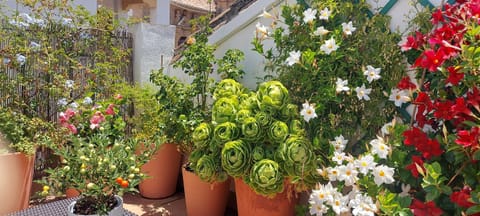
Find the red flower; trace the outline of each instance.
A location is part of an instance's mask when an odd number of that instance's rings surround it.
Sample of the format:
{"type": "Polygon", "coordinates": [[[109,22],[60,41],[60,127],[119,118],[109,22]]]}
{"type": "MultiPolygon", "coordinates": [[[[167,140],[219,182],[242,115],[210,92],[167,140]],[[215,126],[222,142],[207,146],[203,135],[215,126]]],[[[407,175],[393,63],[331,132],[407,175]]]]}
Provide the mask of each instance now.
{"type": "Polygon", "coordinates": [[[453,102],[448,100],[444,102],[440,101],[436,101],[434,104],[435,109],[434,114],[435,118],[440,119],[451,120],[455,114],[451,112],[452,105],[453,107],[453,102]]]}
{"type": "Polygon", "coordinates": [[[443,212],[440,208],[436,207],[435,203],[432,201],[425,203],[422,202],[416,199],[414,199],[412,203],[409,207],[414,215],[415,216],[440,216],[444,213],[443,212]]]}
{"type": "Polygon", "coordinates": [[[468,187],[466,187],[460,191],[454,192],[450,195],[450,197],[451,201],[459,206],[464,208],[468,208],[474,205],[476,205],[475,204],[469,201],[471,197],[470,193],[471,191],[472,190],[468,187]]]}
{"type": "Polygon", "coordinates": [[[478,88],[477,87],[473,87],[472,91],[467,92],[467,103],[471,105],[476,109],[479,111],[480,111],[480,92],[478,88]]]}
{"type": "Polygon", "coordinates": [[[418,148],[416,149],[421,152],[423,157],[426,159],[430,159],[433,156],[440,156],[443,152],[443,151],[440,146],[440,143],[435,139],[430,139],[425,143],[419,143],[414,147],[418,148]]]}
{"type": "Polygon", "coordinates": [[[411,130],[407,130],[403,132],[403,136],[405,137],[404,144],[407,146],[412,146],[412,145],[416,146],[422,143],[427,143],[428,139],[427,135],[421,130],[419,128],[415,127],[414,126],[411,130]]]}
{"type": "Polygon", "coordinates": [[[431,111],[433,107],[433,105],[430,98],[428,94],[424,92],[419,92],[414,102],[413,103],[417,105],[424,106],[425,106],[426,109],[427,107],[427,111],[431,111]]]}
{"type": "Polygon", "coordinates": [[[411,173],[415,178],[418,178],[419,174],[419,172],[417,166],[421,168],[425,174],[426,168],[425,170],[424,165],[423,167],[424,162],[420,156],[418,156],[414,155],[413,157],[412,155],[412,163],[405,167],[408,171],[409,169],[411,173]]]}
{"type": "Polygon", "coordinates": [[[106,115],[115,115],[114,106],[114,104],[110,104],[107,108],[105,112],[106,115]]]}
{"type": "Polygon", "coordinates": [[[434,50],[428,49],[430,50],[425,50],[419,58],[415,61],[414,66],[417,67],[421,67],[427,69],[432,72],[436,71],[438,67],[442,65],[445,60],[445,53],[440,49],[435,52],[434,50]]]}
{"type": "Polygon", "coordinates": [[[480,127],[472,127],[470,131],[468,130],[461,130],[457,132],[457,138],[455,141],[456,143],[465,147],[477,147],[479,143],[480,131],[480,127]]]}
{"type": "Polygon", "coordinates": [[[401,90],[411,89],[415,89],[416,87],[416,85],[412,82],[411,81],[410,77],[408,76],[404,76],[406,77],[403,77],[397,85],[397,88],[401,90]]]}
{"type": "Polygon", "coordinates": [[[93,129],[100,127],[100,123],[104,122],[105,120],[105,118],[101,112],[97,111],[91,118],[90,121],[91,125],[90,123],[90,128],[93,129]]]}
{"type": "Polygon", "coordinates": [[[451,110],[454,116],[458,116],[460,114],[464,114],[468,116],[472,114],[472,112],[467,106],[463,97],[459,97],[461,98],[457,98],[454,105],[451,108],[451,110]]]}
{"type": "Polygon", "coordinates": [[[445,83],[450,83],[455,86],[459,84],[459,83],[464,77],[464,73],[460,72],[459,74],[459,68],[456,68],[452,66],[448,67],[447,69],[449,73],[449,74],[448,78],[445,81],[445,83]]]}
{"type": "Polygon", "coordinates": [[[424,42],[424,35],[420,32],[418,30],[415,34],[415,36],[409,36],[407,37],[407,41],[403,44],[401,46],[402,51],[407,51],[411,49],[418,49],[420,45],[422,45],[424,42]]]}
{"type": "Polygon", "coordinates": [[[432,13],[432,24],[436,25],[440,22],[444,22],[444,20],[443,16],[442,11],[441,9],[437,9],[436,11],[432,13]]]}

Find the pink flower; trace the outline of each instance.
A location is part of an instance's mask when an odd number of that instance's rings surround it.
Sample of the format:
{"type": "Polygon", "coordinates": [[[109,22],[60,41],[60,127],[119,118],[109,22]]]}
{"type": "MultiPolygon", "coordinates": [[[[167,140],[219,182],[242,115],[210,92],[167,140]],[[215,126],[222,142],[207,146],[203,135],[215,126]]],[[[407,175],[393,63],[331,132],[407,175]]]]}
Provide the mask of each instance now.
{"type": "Polygon", "coordinates": [[[59,115],[59,119],[61,124],[68,122],[70,118],[74,116],[75,115],[75,111],[72,109],[68,108],[65,112],[61,112],[59,115]]]}
{"type": "Polygon", "coordinates": [[[70,130],[70,132],[73,134],[77,134],[78,132],[76,126],[72,124],[69,124],[65,126],[70,130]]]}
{"type": "Polygon", "coordinates": [[[92,117],[90,120],[90,127],[92,130],[96,128],[100,127],[100,123],[104,122],[105,120],[105,118],[101,112],[97,111],[92,117]]]}
{"type": "Polygon", "coordinates": [[[110,104],[107,108],[105,112],[106,115],[115,115],[114,106],[114,104],[110,104]]]}
{"type": "Polygon", "coordinates": [[[117,100],[120,100],[124,97],[120,94],[117,94],[113,97],[117,100]]]}

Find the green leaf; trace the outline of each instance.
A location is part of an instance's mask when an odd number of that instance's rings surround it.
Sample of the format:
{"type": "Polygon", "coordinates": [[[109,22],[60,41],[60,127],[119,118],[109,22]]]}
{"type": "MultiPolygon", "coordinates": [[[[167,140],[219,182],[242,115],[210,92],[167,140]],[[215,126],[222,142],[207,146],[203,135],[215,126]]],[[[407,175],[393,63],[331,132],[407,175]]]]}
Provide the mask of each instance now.
{"type": "Polygon", "coordinates": [[[310,66],[311,65],[312,65],[315,58],[315,52],[314,52],[309,49],[310,50],[307,50],[302,53],[302,57],[305,64],[306,65],[310,66]]]}
{"type": "Polygon", "coordinates": [[[424,189],[427,194],[426,195],[426,201],[431,201],[439,197],[440,193],[440,189],[439,191],[438,188],[433,185],[431,185],[424,188],[424,189]]]}
{"type": "Polygon", "coordinates": [[[480,160],[480,152],[478,149],[473,155],[473,159],[476,160],[480,160]]]}
{"type": "Polygon", "coordinates": [[[477,206],[473,206],[467,209],[466,213],[467,215],[471,215],[477,213],[479,213],[480,211],[480,205],[475,205],[477,206]]]}

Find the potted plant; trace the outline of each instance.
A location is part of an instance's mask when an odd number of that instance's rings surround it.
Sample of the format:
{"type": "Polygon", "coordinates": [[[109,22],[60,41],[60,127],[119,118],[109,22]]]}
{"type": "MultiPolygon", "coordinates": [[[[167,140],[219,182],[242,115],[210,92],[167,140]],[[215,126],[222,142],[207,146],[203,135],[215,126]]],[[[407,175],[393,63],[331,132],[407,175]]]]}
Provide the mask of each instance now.
{"type": "Polygon", "coordinates": [[[124,129],[126,125],[120,111],[125,110],[124,100],[121,95],[116,95],[112,101],[84,103],[75,110],[69,108],[59,116],[61,127],[68,128],[69,132],[68,143],[60,146],[51,146],[55,153],[62,158],[61,165],[55,168],[46,170],[49,175],[40,181],[45,185],[42,195],[62,193],[69,187],[74,188],[80,192],[80,198],[69,206],[69,212],[76,215],[109,214],[123,215],[121,195],[126,192],[137,192],[136,187],[145,176],[140,170],[141,166],[150,158],[153,151],[146,150],[137,155],[135,151],[141,141],[126,137],[124,129]]]}
{"type": "Polygon", "coordinates": [[[480,211],[479,163],[480,155],[479,147],[480,141],[480,84],[479,68],[480,62],[479,47],[480,47],[478,18],[480,14],[478,1],[459,1],[451,4],[446,3],[428,13],[420,13],[416,20],[416,27],[400,45],[416,72],[415,77],[418,82],[410,82],[405,79],[398,83],[397,88],[392,89],[390,98],[401,109],[408,103],[414,108],[410,119],[406,119],[405,126],[400,134],[401,139],[395,150],[397,156],[394,162],[398,165],[397,169],[401,173],[396,180],[409,186],[408,195],[409,200],[402,207],[409,209],[413,215],[478,215],[480,211]]]}
{"type": "Polygon", "coordinates": [[[208,180],[212,178],[223,178],[224,172],[235,178],[235,188],[237,200],[237,207],[239,215],[261,215],[265,214],[282,215],[293,215],[296,202],[295,193],[313,187],[318,176],[315,168],[316,157],[313,153],[313,147],[306,137],[299,118],[300,116],[295,105],[291,104],[287,89],[279,81],[262,82],[256,92],[250,92],[234,80],[228,79],[221,81],[215,90],[214,95],[215,99],[212,110],[212,123],[201,125],[196,129],[193,138],[197,147],[204,146],[193,153],[190,159],[196,163],[198,175],[208,180]],[[222,149],[219,154],[217,149],[222,149]]]}
{"type": "Polygon", "coordinates": [[[6,214],[10,212],[17,211],[28,207],[33,177],[35,154],[36,148],[50,142],[55,142],[55,131],[53,125],[38,118],[31,118],[26,116],[20,112],[17,112],[9,108],[0,107],[0,166],[1,170],[8,172],[0,181],[0,189],[3,195],[0,199],[2,203],[0,210],[0,214],[6,214]]]}

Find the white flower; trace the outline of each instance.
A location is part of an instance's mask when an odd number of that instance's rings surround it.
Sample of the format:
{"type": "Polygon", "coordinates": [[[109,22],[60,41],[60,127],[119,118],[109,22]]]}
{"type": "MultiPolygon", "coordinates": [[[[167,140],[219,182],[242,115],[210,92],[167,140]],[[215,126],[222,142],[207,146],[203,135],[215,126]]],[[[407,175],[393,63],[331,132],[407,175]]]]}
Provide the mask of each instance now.
{"type": "Polygon", "coordinates": [[[63,18],[62,20],[62,24],[69,27],[73,27],[73,20],[70,18],[63,18]]]}
{"type": "Polygon", "coordinates": [[[57,101],[57,105],[62,106],[66,106],[68,103],[66,98],[62,98],[57,101]]]}
{"type": "Polygon", "coordinates": [[[309,211],[311,215],[322,216],[328,212],[329,207],[323,204],[324,203],[320,203],[313,201],[309,201],[310,207],[310,211],[309,211]]]}
{"type": "Polygon", "coordinates": [[[41,48],[40,44],[37,43],[33,41],[31,41],[30,44],[30,48],[34,49],[32,50],[37,50],[41,48]]]}
{"type": "Polygon", "coordinates": [[[339,215],[342,213],[347,212],[350,210],[347,205],[348,203],[348,197],[346,196],[337,195],[339,196],[335,196],[332,202],[328,203],[332,206],[332,210],[337,214],[335,215],[339,215]]]}
{"type": "Polygon", "coordinates": [[[377,163],[374,161],[374,157],[372,155],[368,154],[363,156],[362,156],[358,159],[354,161],[355,166],[358,168],[359,172],[365,175],[370,171],[368,170],[373,170],[377,163]]]}
{"type": "Polygon", "coordinates": [[[78,104],[76,102],[72,102],[69,106],[74,109],[74,110],[78,108],[78,104]]]}
{"type": "Polygon", "coordinates": [[[290,66],[295,65],[293,64],[298,63],[300,62],[301,52],[299,51],[291,51],[290,53],[289,51],[289,56],[286,60],[286,63],[290,66]]]}
{"type": "Polygon", "coordinates": [[[336,162],[339,165],[341,165],[345,159],[345,153],[343,152],[339,152],[335,151],[334,154],[333,158],[332,156],[332,161],[336,162]]]}
{"type": "Polygon", "coordinates": [[[336,51],[339,47],[337,46],[334,38],[333,37],[331,38],[330,39],[325,41],[325,44],[322,44],[320,48],[324,53],[325,51],[325,54],[329,55],[332,51],[336,51]]]}
{"type": "Polygon", "coordinates": [[[317,117],[317,114],[315,112],[314,104],[309,104],[308,102],[304,102],[306,103],[302,104],[303,108],[300,113],[304,118],[305,121],[308,122],[309,122],[309,120],[317,117]]]}
{"type": "Polygon", "coordinates": [[[377,139],[370,141],[370,144],[372,147],[371,153],[376,154],[381,158],[382,158],[386,159],[388,154],[390,150],[390,147],[387,145],[385,143],[383,139],[383,138],[377,136],[377,139]]]}
{"type": "Polygon", "coordinates": [[[72,80],[66,80],[65,83],[65,87],[68,88],[73,88],[74,86],[74,81],[72,80]]]}
{"type": "Polygon", "coordinates": [[[394,173],[394,168],[389,167],[384,165],[380,165],[376,167],[375,167],[373,171],[374,178],[374,182],[379,186],[384,183],[387,184],[393,183],[394,181],[393,175],[394,173]]]}
{"type": "Polygon", "coordinates": [[[356,91],[358,99],[360,100],[365,99],[363,100],[369,101],[370,99],[369,94],[370,94],[372,89],[370,88],[366,89],[364,84],[360,87],[356,87],[355,91],[356,91]]]}
{"type": "Polygon", "coordinates": [[[24,13],[20,13],[19,16],[20,17],[24,20],[22,21],[24,21],[29,24],[33,24],[34,19],[28,14],[24,13]]]}
{"type": "Polygon", "coordinates": [[[348,163],[347,165],[343,165],[338,167],[339,172],[339,176],[338,180],[343,181],[344,181],[346,186],[350,186],[355,184],[356,183],[358,179],[357,174],[358,176],[358,172],[353,164],[354,163],[348,163]]]}
{"type": "Polygon", "coordinates": [[[376,211],[377,211],[377,208],[371,197],[366,195],[361,194],[357,194],[354,198],[349,201],[349,205],[352,209],[353,207],[352,214],[356,216],[358,215],[361,216],[374,216],[376,211]]]}
{"type": "Polygon", "coordinates": [[[369,65],[368,64],[366,72],[365,70],[364,73],[364,75],[367,76],[367,79],[370,84],[373,80],[377,80],[381,78],[380,74],[381,70],[381,68],[374,68],[373,66],[369,65]]]}
{"type": "Polygon", "coordinates": [[[409,192],[411,188],[412,187],[408,184],[405,185],[403,182],[401,185],[402,192],[398,195],[401,197],[404,197],[409,196],[409,192]]]}
{"type": "Polygon", "coordinates": [[[328,20],[328,19],[331,14],[331,12],[328,7],[320,11],[319,19],[322,20],[328,20]]]}
{"type": "Polygon", "coordinates": [[[11,60],[8,58],[4,57],[3,60],[3,64],[7,64],[10,63],[11,60]]]}
{"type": "Polygon", "coordinates": [[[314,201],[317,203],[322,203],[327,202],[333,200],[333,195],[334,189],[330,182],[326,185],[319,184],[318,189],[316,189],[312,190],[312,194],[310,196],[310,200],[314,201]]]}
{"type": "Polygon", "coordinates": [[[306,23],[312,22],[315,18],[315,16],[317,12],[317,11],[318,10],[309,8],[303,12],[304,17],[303,20],[306,23]]]}
{"type": "Polygon", "coordinates": [[[346,23],[342,23],[341,26],[342,24],[343,33],[347,35],[351,35],[352,33],[352,32],[356,31],[356,30],[355,26],[354,28],[351,20],[348,24],[346,23]]]}
{"type": "Polygon", "coordinates": [[[345,140],[343,136],[344,135],[342,135],[335,137],[335,140],[333,141],[329,141],[334,147],[336,152],[343,152],[344,148],[345,150],[346,145],[348,142],[348,140],[345,140]]]}
{"type": "Polygon", "coordinates": [[[389,135],[391,131],[392,133],[393,129],[393,126],[394,128],[393,122],[389,122],[389,123],[384,124],[381,129],[381,132],[382,136],[389,135]]]}
{"type": "Polygon", "coordinates": [[[348,84],[348,80],[342,80],[341,78],[337,78],[336,85],[336,92],[339,93],[343,91],[348,91],[351,89],[347,86],[348,84]]]}
{"type": "Polygon", "coordinates": [[[339,171],[337,167],[328,167],[327,170],[328,175],[328,179],[331,181],[336,181],[339,177],[339,171]]]}
{"type": "Polygon", "coordinates": [[[407,102],[411,100],[410,99],[408,96],[408,92],[404,90],[400,90],[395,88],[396,89],[392,89],[391,95],[389,96],[389,100],[392,101],[394,101],[395,105],[395,106],[400,107],[402,106],[402,104],[407,102]]]}
{"type": "Polygon", "coordinates": [[[260,38],[262,39],[266,37],[271,33],[268,32],[268,28],[259,22],[256,25],[256,35],[260,34],[260,38]]]}
{"type": "Polygon", "coordinates": [[[25,65],[24,64],[26,60],[26,57],[20,54],[16,54],[16,58],[17,62],[21,65],[25,65]]]}
{"type": "Polygon", "coordinates": [[[262,14],[257,17],[269,18],[272,18],[273,16],[265,10],[265,9],[264,7],[262,14]]]}
{"type": "Polygon", "coordinates": [[[86,105],[94,103],[93,102],[93,100],[89,97],[85,97],[83,101],[83,104],[87,104],[86,105]]]}
{"type": "Polygon", "coordinates": [[[318,27],[316,30],[315,30],[313,34],[316,36],[323,36],[329,33],[331,31],[326,30],[323,26],[318,27]]]}

